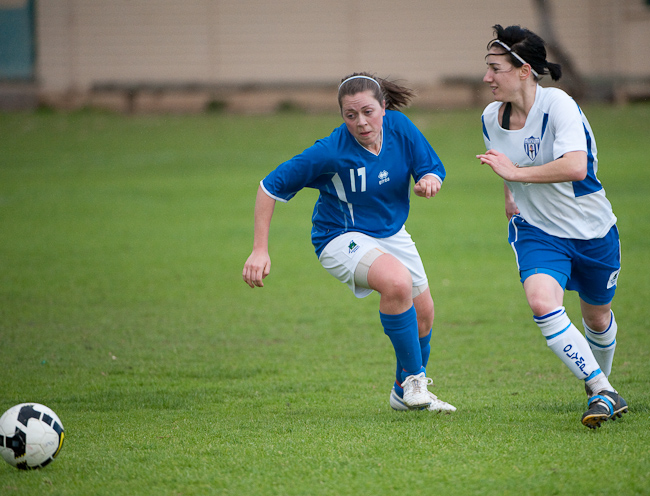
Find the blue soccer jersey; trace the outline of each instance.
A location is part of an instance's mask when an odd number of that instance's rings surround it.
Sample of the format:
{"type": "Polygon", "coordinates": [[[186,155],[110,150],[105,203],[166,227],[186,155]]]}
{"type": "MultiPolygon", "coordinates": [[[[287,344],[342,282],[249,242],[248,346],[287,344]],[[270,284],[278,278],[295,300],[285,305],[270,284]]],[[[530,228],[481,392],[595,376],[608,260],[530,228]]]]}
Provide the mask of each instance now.
{"type": "Polygon", "coordinates": [[[343,124],[334,130],[328,137],[321,139],[300,154],[283,163],[261,181],[262,188],[271,198],[286,203],[301,189],[307,187],[320,190],[320,194],[313,211],[312,241],[318,257],[329,241],[341,234],[350,231],[355,231],[379,238],[390,237],[400,230],[408,217],[411,176],[416,182],[428,174],[433,174],[442,182],[445,177],[445,169],[434,150],[416,126],[401,112],[387,110],[383,120],[383,141],[379,154],[375,155],[358,143],[343,124]]]}

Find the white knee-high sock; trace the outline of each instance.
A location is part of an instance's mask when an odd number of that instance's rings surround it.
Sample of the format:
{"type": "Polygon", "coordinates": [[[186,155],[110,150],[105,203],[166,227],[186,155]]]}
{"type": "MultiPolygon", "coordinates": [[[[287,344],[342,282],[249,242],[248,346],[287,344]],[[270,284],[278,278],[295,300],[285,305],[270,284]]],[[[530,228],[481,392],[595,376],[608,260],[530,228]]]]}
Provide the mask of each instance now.
{"type": "Polygon", "coordinates": [[[595,392],[604,389],[612,389],[606,377],[602,372],[586,340],[582,334],[571,322],[563,306],[543,316],[534,316],[535,321],[546,339],[548,347],[554,352],[577,378],[595,386],[595,392]]]}
{"type": "Polygon", "coordinates": [[[611,321],[609,326],[604,332],[597,332],[588,327],[584,320],[582,320],[585,331],[585,337],[601,369],[606,376],[610,376],[616,346],[617,324],[613,312],[611,312],[611,321]]]}

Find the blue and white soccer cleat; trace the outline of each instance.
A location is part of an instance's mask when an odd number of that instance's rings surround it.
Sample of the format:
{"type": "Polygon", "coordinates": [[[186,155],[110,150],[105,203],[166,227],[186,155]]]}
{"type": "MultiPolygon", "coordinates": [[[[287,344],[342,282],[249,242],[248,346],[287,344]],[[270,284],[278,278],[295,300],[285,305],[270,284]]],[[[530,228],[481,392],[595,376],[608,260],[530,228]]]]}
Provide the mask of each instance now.
{"type": "Polygon", "coordinates": [[[418,410],[425,410],[433,412],[443,412],[448,413],[456,411],[456,407],[437,398],[438,397],[429,391],[428,391],[431,401],[428,407],[412,408],[408,407],[397,393],[394,387],[393,387],[390,394],[390,398],[389,402],[392,409],[399,411],[418,410]]]}
{"type": "Polygon", "coordinates": [[[601,391],[588,399],[588,409],[583,415],[581,420],[582,424],[592,429],[600,427],[601,423],[610,419],[614,420],[621,417],[623,413],[628,413],[628,406],[626,402],[617,392],[611,391],[601,391]]]}

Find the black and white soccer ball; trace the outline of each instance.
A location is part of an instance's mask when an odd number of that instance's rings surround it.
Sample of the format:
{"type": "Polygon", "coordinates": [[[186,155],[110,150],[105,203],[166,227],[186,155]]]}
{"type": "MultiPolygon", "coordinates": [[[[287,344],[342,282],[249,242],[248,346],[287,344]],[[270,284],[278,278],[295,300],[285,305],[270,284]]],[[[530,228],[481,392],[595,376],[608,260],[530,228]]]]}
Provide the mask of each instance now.
{"type": "Polygon", "coordinates": [[[11,465],[19,469],[28,470],[41,468],[53,461],[60,451],[64,440],[64,430],[61,422],[57,415],[48,407],[37,403],[23,403],[8,409],[0,418],[0,454],[11,465]]]}

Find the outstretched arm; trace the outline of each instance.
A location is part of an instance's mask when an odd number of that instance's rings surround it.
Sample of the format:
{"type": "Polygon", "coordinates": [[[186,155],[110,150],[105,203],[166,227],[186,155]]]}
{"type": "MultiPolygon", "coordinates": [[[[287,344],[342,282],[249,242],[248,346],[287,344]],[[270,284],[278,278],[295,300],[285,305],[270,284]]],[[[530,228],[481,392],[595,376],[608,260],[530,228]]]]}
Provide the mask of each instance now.
{"type": "Polygon", "coordinates": [[[495,173],[507,181],[516,182],[541,183],[552,183],[584,180],[587,174],[587,154],[583,151],[576,151],[565,153],[562,157],[542,165],[533,167],[517,167],[506,155],[495,150],[489,150],[485,153],[476,156],[482,164],[486,164],[492,168],[495,173]]]}
{"type": "Polygon", "coordinates": [[[265,193],[261,186],[258,189],[255,206],[254,237],[253,249],[244,266],[242,275],[244,280],[251,288],[264,286],[263,280],[270,272],[271,263],[268,251],[268,241],[271,221],[273,214],[276,201],[265,193]]]}

